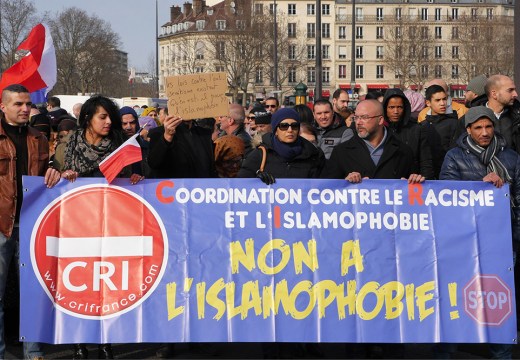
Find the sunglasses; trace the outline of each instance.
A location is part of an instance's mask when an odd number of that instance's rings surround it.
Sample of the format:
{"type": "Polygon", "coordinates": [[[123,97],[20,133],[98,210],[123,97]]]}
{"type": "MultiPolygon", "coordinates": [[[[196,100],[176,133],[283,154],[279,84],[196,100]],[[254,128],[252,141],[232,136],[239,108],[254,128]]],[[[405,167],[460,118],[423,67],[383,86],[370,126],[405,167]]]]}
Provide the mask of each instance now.
{"type": "Polygon", "coordinates": [[[268,104],[264,105],[265,108],[276,108],[276,105],[266,105],[268,104]]]}
{"type": "Polygon", "coordinates": [[[300,123],[297,122],[293,123],[283,123],[283,122],[279,124],[278,127],[281,131],[286,131],[290,128],[289,127],[293,130],[299,130],[300,128],[300,123]]]}
{"type": "Polygon", "coordinates": [[[253,119],[254,121],[255,117],[256,116],[248,116],[247,119],[253,119]]]}

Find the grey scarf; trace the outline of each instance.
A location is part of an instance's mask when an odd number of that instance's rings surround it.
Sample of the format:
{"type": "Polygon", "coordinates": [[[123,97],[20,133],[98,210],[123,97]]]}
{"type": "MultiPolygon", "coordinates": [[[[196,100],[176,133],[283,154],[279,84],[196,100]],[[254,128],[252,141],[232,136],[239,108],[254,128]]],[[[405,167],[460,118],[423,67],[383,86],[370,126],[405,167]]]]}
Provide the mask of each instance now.
{"type": "Polygon", "coordinates": [[[488,174],[492,172],[496,173],[499,177],[511,185],[512,179],[507,170],[500,160],[495,156],[505,145],[505,141],[499,134],[495,134],[493,137],[491,142],[487,148],[484,148],[475,143],[469,135],[466,138],[466,142],[468,146],[469,151],[477,156],[482,163],[486,166],[488,174]]]}

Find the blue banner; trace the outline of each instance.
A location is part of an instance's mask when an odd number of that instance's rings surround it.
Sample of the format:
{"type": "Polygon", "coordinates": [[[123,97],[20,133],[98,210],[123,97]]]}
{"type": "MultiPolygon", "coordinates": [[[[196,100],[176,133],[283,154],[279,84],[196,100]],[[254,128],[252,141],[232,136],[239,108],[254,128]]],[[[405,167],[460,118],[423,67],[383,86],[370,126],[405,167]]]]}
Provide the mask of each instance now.
{"type": "Polygon", "coordinates": [[[24,197],[20,228],[21,284],[21,339],[51,343],[212,342],[386,342],[390,343],[475,342],[511,343],[517,340],[509,198],[507,185],[500,190],[485,182],[427,182],[417,186],[394,180],[366,180],[357,185],[341,180],[280,180],[268,187],[256,179],[192,179],[146,180],[132,187],[127,179],[117,179],[111,186],[103,179],[78,179],[74,184],[63,180],[52,189],[46,189],[41,177],[24,177],[24,197]]]}

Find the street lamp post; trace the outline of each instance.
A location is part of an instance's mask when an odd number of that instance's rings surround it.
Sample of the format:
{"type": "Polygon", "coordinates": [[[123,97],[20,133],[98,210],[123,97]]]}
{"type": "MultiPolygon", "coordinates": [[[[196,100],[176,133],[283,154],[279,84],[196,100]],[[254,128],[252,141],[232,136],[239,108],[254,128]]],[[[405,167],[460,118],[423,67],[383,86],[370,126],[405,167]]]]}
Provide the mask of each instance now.
{"type": "Polygon", "coordinates": [[[354,95],[355,85],[356,85],[355,74],[355,50],[356,28],[356,23],[355,4],[355,0],[352,0],[352,18],[351,51],[351,94],[354,95]]]}
{"type": "Polygon", "coordinates": [[[273,11],[274,19],[274,27],[273,31],[274,45],[274,52],[273,56],[274,66],[274,78],[275,96],[278,98],[277,92],[278,88],[278,39],[277,18],[277,4],[276,0],[274,0],[274,7],[273,11]]]}
{"type": "Polygon", "coordinates": [[[322,79],[323,81],[322,72],[322,55],[321,51],[322,43],[321,30],[322,32],[321,9],[321,0],[316,0],[316,35],[316,78],[315,95],[314,93],[315,100],[322,98],[322,79]]]}
{"type": "Polygon", "coordinates": [[[156,95],[158,99],[159,97],[159,45],[158,24],[158,0],[156,0],[156,27],[155,25],[156,31],[156,72],[155,77],[156,95]]]}

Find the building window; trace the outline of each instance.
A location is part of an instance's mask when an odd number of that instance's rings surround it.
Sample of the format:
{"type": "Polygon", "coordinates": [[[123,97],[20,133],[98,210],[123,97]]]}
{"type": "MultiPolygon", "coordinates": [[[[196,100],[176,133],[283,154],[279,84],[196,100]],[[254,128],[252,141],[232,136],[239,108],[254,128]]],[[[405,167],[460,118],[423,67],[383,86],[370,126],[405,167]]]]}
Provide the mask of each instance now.
{"type": "Polygon", "coordinates": [[[429,69],[428,65],[422,65],[421,68],[421,77],[424,78],[428,78],[429,69]]]}
{"type": "Polygon", "coordinates": [[[296,23],[288,23],[287,25],[288,33],[288,37],[291,38],[295,38],[296,36],[296,23]]]}
{"type": "Polygon", "coordinates": [[[195,73],[203,73],[204,71],[204,67],[200,66],[196,67],[195,68],[195,73]]]}
{"type": "Polygon", "coordinates": [[[383,39],[384,37],[383,31],[383,27],[379,26],[377,27],[376,28],[376,39],[383,39]]]}
{"type": "Polygon", "coordinates": [[[384,55],[384,47],[382,46],[377,46],[376,49],[376,58],[379,59],[383,59],[384,55]]]}
{"type": "Polygon", "coordinates": [[[361,26],[357,26],[356,29],[356,39],[363,39],[363,27],[361,26]]]}
{"type": "Polygon", "coordinates": [[[356,54],[356,59],[363,59],[363,46],[356,46],[356,50],[355,48],[356,54]]]}
{"type": "Polygon", "coordinates": [[[307,4],[307,15],[315,15],[315,4],[307,4]]]}
{"type": "Polygon", "coordinates": [[[452,65],[452,73],[451,75],[452,79],[458,79],[459,77],[459,69],[458,65],[452,65]]]}
{"type": "Polygon", "coordinates": [[[314,60],[315,58],[316,53],[315,50],[315,45],[307,45],[307,59],[310,60],[314,60]]]}
{"type": "Polygon", "coordinates": [[[237,29],[241,30],[245,30],[246,26],[246,21],[244,20],[236,20],[236,25],[237,29]]]}
{"type": "Polygon", "coordinates": [[[355,10],[355,15],[356,21],[362,21],[363,19],[363,9],[358,7],[355,10]]]}
{"type": "Polygon", "coordinates": [[[196,23],[196,29],[199,30],[203,30],[205,26],[205,20],[197,20],[196,23]]]}
{"type": "Polygon", "coordinates": [[[216,20],[216,26],[217,30],[225,30],[226,28],[226,20],[216,20]]]}
{"type": "Polygon", "coordinates": [[[346,59],[347,57],[347,47],[345,46],[339,46],[338,49],[338,58],[341,59],[346,59]]]}
{"type": "Polygon", "coordinates": [[[216,65],[218,66],[215,66],[215,71],[218,72],[225,72],[225,70],[224,66],[220,65],[216,65]]]}
{"type": "Polygon", "coordinates": [[[288,15],[296,15],[296,4],[288,4],[288,15]]]}
{"type": "Polygon", "coordinates": [[[322,26],[322,38],[330,38],[330,24],[328,23],[323,23],[322,26]]]}
{"type": "Polygon", "coordinates": [[[272,15],[274,14],[275,10],[275,4],[269,4],[269,14],[272,15]]]}
{"type": "Polygon", "coordinates": [[[288,59],[291,60],[296,60],[296,45],[289,45],[288,50],[288,59]]]}
{"type": "Polygon", "coordinates": [[[346,39],[346,26],[339,26],[338,31],[338,39],[346,39]]]}
{"type": "Polygon", "coordinates": [[[292,67],[290,69],[289,67],[288,78],[288,82],[291,83],[296,83],[296,69],[292,67]]]}
{"type": "Polygon", "coordinates": [[[255,83],[259,84],[263,83],[263,70],[261,68],[257,68],[255,74],[255,83]]]}
{"type": "Polygon", "coordinates": [[[452,46],[452,58],[454,59],[458,59],[459,57],[459,47],[457,46],[452,46]]]}
{"type": "Polygon", "coordinates": [[[423,21],[427,21],[428,19],[428,8],[421,8],[421,20],[423,21]]]}
{"type": "Polygon", "coordinates": [[[442,39],[442,27],[438,26],[439,27],[435,27],[435,39],[442,39]]]}
{"type": "Polygon", "coordinates": [[[376,20],[378,21],[382,21],[383,19],[383,8],[376,8],[376,20]]]}
{"type": "Polygon", "coordinates": [[[441,21],[441,10],[443,9],[439,8],[435,8],[435,21],[441,21]]]}
{"type": "Polygon", "coordinates": [[[435,46],[435,58],[437,59],[441,59],[442,57],[442,46],[435,46]]]}
{"type": "Polygon", "coordinates": [[[476,8],[472,8],[471,11],[471,19],[473,20],[477,20],[478,16],[478,9],[476,8]]]}
{"type": "Polygon", "coordinates": [[[330,68],[328,67],[323,67],[322,74],[322,79],[324,83],[330,83],[330,68]]]}
{"type": "Polygon", "coordinates": [[[451,20],[458,20],[458,10],[460,9],[456,8],[452,8],[451,11],[451,20]]]}
{"type": "Polygon", "coordinates": [[[383,79],[384,77],[384,66],[382,65],[377,65],[376,68],[376,78],[379,79],[383,79]]]}
{"type": "Polygon", "coordinates": [[[441,78],[442,76],[442,65],[435,65],[434,72],[435,72],[434,76],[437,78],[441,78]]]}
{"type": "Polygon", "coordinates": [[[402,9],[400,8],[396,8],[395,11],[395,19],[399,21],[400,20],[402,19],[402,9]]]}
{"type": "Polygon", "coordinates": [[[330,15],[330,4],[322,4],[322,15],[330,15]]]}
{"type": "Polygon", "coordinates": [[[262,15],[263,13],[263,4],[255,3],[254,9],[254,13],[258,15],[262,15]]]}
{"type": "Polygon", "coordinates": [[[196,51],[195,49],[196,54],[196,58],[197,60],[201,60],[204,59],[204,43],[202,42],[198,42],[196,45],[196,51]]]}
{"type": "Polygon", "coordinates": [[[423,46],[422,49],[422,58],[424,59],[428,59],[429,53],[428,47],[427,46],[423,46]]]}
{"type": "Polygon", "coordinates": [[[315,67],[308,67],[307,70],[307,81],[310,83],[315,83],[316,81],[316,71],[315,67]]]}
{"type": "Polygon", "coordinates": [[[315,38],[316,34],[315,33],[315,23],[307,23],[307,38],[315,38]]]}
{"type": "Polygon", "coordinates": [[[216,56],[217,60],[220,60],[224,58],[225,56],[225,43],[222,41],[220,41],[216,43],[216,56]]]}
{"type": "Polygon", "coordinates": [[[429,31],[428,27],[421,27],[421,39],[426,40],[428,40],[429,36],[428,31],[429,33],[428,29],[429,31]]]}
{"type": "Polygon", "coordinates": [[[459,39],[459,31],[458,27],[452,27],[452,39],[459,39]]]}
{"type": "Polygon", "coordinates": [[[396,27],[395,30],[395,35],[396,39],[401,39],[402,37],[402,28],[400,27],[396,27]]]}
{"type": "Polygon", "coordinates": [[[347,67],[346,65],[339,65],[338,68],[338,77],[341,79],[346,79],[346,75],[347,67]]]}
{"type": "Polygon", "coordinates": [[[362,65],[356,65],[356,73],[355,75],[356,79],[363,79],[364,77],[364,66],[362,65]]]}
{"type": "Polygon", "coordinates": [[[330,45],[322,45],[322,58],[325,59],[330,59],[330,45]]]}
{"type": "Polygon", "coordinates": [[[488,8],[486,11],[486,16],[488,20],[492,20],[493,18],[493,10],[492,8],[488,8]]]}

